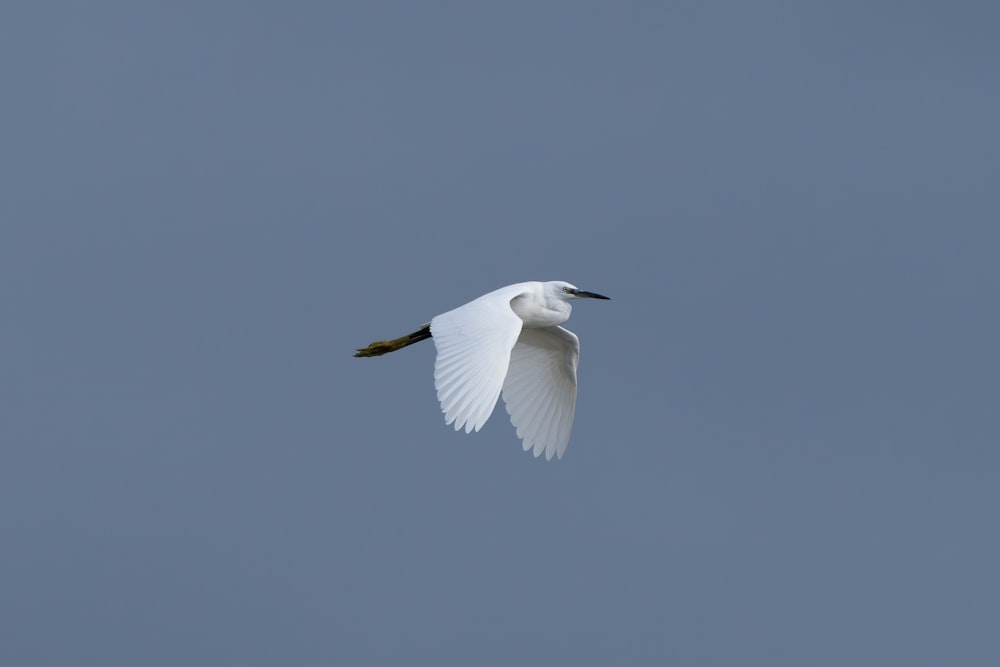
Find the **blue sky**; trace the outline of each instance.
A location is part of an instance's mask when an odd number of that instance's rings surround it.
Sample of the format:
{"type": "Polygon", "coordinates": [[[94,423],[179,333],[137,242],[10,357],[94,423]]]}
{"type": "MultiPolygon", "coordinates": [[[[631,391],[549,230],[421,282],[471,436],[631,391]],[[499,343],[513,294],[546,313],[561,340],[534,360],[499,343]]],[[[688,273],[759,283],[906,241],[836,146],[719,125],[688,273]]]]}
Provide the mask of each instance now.
{"type": "Polygon", "coordinates": [[[996,665],[1000,659],[998,425],[1000,89],[996,7],[989,3],[118,3],[12,3],[0,11],[4,108],[0,142],[0,520],[3,529],[0,663],[21,665],[636,664],[717,665],[996,665]],[[478,435],[446,428],[433,392],[430,342],[378,359],[354,359],[354,347],[411,331],[432,317],[506,283],[564,279],[613,299],[578,304],[569,325],[581,338],[580,386],[574,435],[563,461],[546,463],[523,453],[501,408],[478,435]]]}

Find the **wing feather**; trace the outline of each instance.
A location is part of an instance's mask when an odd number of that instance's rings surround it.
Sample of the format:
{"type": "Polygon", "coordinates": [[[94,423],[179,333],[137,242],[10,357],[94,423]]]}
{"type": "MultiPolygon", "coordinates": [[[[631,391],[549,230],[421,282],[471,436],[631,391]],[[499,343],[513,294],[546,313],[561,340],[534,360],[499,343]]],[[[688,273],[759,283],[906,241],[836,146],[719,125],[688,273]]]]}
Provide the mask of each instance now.
{"type": "Polygon", "coordinates": [[[510,360],[510,354],[522,329],[522,321],[510,307],[510,300],[522,292],[508,289],[509,299],[494,292],[434,318],[431,322],[431,334],[437,350],[435,366],[435,388],[447,424],[454,424],[455,430],[479,431],[491,415],[500,395],[510,360]]]}
{"type": "Polygon", "coordinates": [[[579,342],[576,335],[560,326],[541,328],[523,328],[510,354],[509,366],[503,386],[503,396],[507,410],[526,451],[532,450],[536,457],[544,453],[547,460],[555,456],[561,458],[569,442],[575,410],[576,390],[576,372],[579,355],[579,342]]]}

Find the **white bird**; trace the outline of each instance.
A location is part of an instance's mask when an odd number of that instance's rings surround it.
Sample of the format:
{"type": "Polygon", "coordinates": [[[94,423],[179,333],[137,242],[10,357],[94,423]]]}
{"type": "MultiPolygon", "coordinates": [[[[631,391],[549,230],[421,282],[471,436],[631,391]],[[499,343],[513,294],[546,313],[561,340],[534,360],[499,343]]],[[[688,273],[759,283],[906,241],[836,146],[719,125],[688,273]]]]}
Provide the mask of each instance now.
{"type": "Polygon", "coordinates": [[[575,411],[579,341],[576,335],[559,325],[569,319],[572,308],[569,301],[580,298],[609,299],[605,296],[581,290],[565,281],[536,282],[532,281],[503,287],[436,317],[413,333],[390,341],[377,341],[356,350],[355,357],[379,356],[432,337],[437,350],[434,375],[436,392],[447,424],[454,424],[454,430],[479,431],[491,415],[502,391],[507,410],[525,451],[532,450],[536,458],[543,453],[548,461],[554,456],[561,458],[569,442],[575,411]]]}

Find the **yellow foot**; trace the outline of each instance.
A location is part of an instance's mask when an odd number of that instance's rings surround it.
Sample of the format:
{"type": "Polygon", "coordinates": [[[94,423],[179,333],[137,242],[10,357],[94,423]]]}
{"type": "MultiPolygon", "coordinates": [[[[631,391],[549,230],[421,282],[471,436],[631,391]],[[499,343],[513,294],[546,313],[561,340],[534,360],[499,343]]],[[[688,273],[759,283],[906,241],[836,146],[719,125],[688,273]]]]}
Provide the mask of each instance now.
{"type": "Polygon", "coordinates": [[[358,348],[353,356],[357,357],[367,357],[380,356],[400,349],[408,344],[410,339],[408,335],[400,338],[389,341],[376,341],[364,348],[358,348]]]}

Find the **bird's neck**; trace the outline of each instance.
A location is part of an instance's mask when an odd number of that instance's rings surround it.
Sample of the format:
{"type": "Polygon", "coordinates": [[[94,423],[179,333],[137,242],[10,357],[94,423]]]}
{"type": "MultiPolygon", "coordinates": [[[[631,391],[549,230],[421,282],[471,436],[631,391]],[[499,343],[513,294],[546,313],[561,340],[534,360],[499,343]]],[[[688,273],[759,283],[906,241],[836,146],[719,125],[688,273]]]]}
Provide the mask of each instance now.
{"type": "Polygon", "coordinates": [[[557,326],[569,319],[571,312],[571,307],[569,303],[562,299],[533,295],[524,295],[511,300],[511,309],[521,318],[524,328],[539,328],[557,326]]]}

